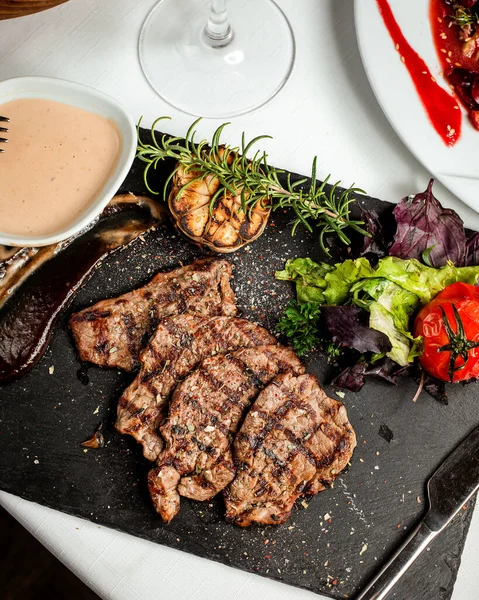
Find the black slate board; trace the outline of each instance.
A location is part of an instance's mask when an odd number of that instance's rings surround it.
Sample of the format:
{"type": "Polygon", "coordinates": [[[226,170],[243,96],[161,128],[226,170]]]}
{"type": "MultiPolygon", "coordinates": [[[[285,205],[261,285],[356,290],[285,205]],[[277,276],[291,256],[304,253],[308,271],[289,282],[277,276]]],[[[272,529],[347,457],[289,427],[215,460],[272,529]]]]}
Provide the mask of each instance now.
{"type": "MultiPolygon", "coordinates": [[[[346,393],[344,402],[359,439],[349,472],[339,477],[334,487],[294,510],[291,520],[285,526],[242,530],[224,522],[221,498],[205,504],[182,500],[181,514],[169,525],[163,525],[150,506],[145,479],[150,466],[134,441],[115,432],[113,427],[116,401],[133,376],[116,371],[90,367],[85,383],[66,324],[70,313],[105,297],[117,295],[147,282],[155,272],[191,261],[202,253],[166,224],[104,261],[58,323],[50,346],[40,363],[20,381],[0,388],[0,488],[41,504],[175,548],[336,598],[353,597],[425,512],[425,482],[439,464],[479,421],[476,385],[451,389],[449,406],[442,405],[424,393],[416,404],[411,402],[417,386],[406,377],[397,388],[373,380],[359,394],[346,393]],[[106,448],[86,451],[79,444],[91,435],[100,422],[104,425],[106,448]]],[[[229,257],[236,266],[233,285],[242,314],[273,329],[278,315],[293,293],[289,284],[274,280],[273,273],[290,257],[306,255],[323,260],[316,238],[301,230],[291,238],[288,214],[276,214],[260,240],[229,257]]],[[[451,597],[472,512],[472,501],[421,557],[391,595],[391,599],[446,600],[451,597]]],[[[141,165],[136,161],[121,190],[144,194],[141,165]]],[[[327,382],[330,369],[324,357],[315,353],[308,362],[308,370],[327,382]]],[[[391,213],[391,205],[372,198],[361,201],[381,214],[391,213]]],[[[166,172],[162,172],[155,183],[159,189],[166,172]]],[[[335,397],[335,390],[326,386],[326,391],[335,397]]],[[[44,268],[54,268],[53,261],[44,268]]]]}

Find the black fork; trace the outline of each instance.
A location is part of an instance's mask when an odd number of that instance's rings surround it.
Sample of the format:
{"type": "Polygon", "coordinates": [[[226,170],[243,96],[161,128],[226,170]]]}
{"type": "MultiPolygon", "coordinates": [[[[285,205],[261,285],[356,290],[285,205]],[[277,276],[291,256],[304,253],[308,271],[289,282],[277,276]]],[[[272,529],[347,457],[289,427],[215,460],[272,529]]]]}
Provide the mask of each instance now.
{"type": "MultiPolygon", "coordinates": [[[[5,122],[9,122],[9,118],[2,116],[0,116],[0,123],[5,122]]],[[[2,126],[1,128],[0,126],[0,132],[2,133],[10,131],[8,129],[8,128],[2,126]]],[[[0,139],[0,143],[7,143],[9,139],[1,137],[0,139]]],[[[4,152],[4,148],[0,148],[0,152],[4,152]]]]}

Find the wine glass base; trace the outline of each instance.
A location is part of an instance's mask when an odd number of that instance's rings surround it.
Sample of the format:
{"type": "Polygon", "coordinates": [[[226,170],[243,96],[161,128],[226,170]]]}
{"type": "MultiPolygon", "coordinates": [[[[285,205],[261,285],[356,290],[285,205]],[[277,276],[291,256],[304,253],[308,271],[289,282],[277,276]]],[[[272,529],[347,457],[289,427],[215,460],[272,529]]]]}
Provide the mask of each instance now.
{"type": "Polygon", "coordinates": [[[295,55],[295,45],[292,30],[284,14],[272,0],[231,0],[227,5],[228,15],[233,33],[232,41],[224,47],[211,48],[205,40],[204,31],[210,6],[210,0],[161,0],[146,18],[140,35],[139,46],[140,61],[146,77],[153,88],[167,103],[184,112],[197,116],[222,118],[239,115],[254,110],[274,97],[287,81],[293,67],[295,55]]]}

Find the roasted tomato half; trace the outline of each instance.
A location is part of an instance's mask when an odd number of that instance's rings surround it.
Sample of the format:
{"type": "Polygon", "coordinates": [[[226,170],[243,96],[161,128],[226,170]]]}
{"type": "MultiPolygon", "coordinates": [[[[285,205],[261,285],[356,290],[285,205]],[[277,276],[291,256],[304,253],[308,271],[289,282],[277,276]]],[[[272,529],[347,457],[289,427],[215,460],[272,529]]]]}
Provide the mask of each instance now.
{"type": "Polygon", "coordinates": [[[479,287],[463,283],[456,283],[447,287],[419,312],[414,325],[414,335],[424,337],[424,350],[420,360],[421,364],[426,371],[438,379],[451,382],[465,381],[479,377],[479,287]]]}

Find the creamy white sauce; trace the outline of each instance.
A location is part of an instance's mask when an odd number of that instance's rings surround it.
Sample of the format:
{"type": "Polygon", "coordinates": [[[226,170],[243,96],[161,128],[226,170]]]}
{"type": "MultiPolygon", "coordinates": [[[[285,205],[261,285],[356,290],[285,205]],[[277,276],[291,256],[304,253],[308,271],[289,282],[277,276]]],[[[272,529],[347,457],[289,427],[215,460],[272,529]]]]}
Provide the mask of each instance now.
{"type": "Polygon", "coordinates": [[[120,132],[114,122],[91,112],[58,102],[41,99],[20,99],[0,105],[0,115],[9,117],[10,121],[7,125],[9,132],[0,136],[8,138],[8,143],[1,145],[5,150],[0,156],[0,231],[10,234],[36,236],[53,234],[72,224],[96,197],[116,167],[121,151],[122,142],[120,132]]]}

